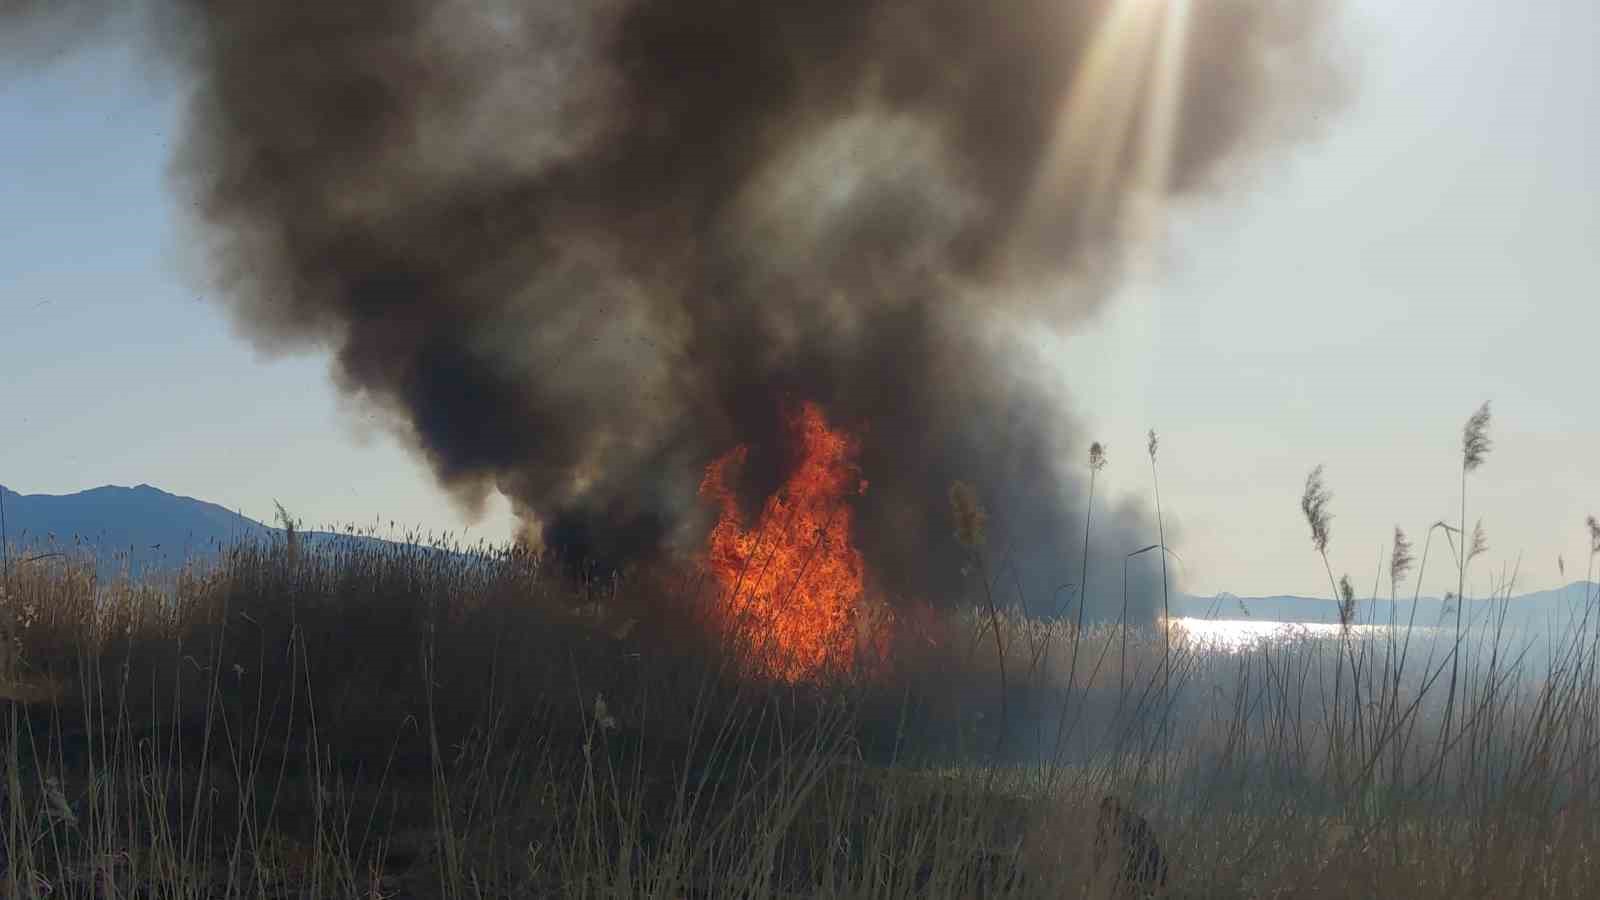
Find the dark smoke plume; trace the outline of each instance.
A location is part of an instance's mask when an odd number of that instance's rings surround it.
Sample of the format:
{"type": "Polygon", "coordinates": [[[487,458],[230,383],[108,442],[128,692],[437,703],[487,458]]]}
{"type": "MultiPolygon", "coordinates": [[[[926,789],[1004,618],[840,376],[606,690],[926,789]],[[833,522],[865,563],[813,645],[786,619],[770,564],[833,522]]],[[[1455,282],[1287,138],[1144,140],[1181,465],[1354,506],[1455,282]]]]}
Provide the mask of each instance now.
{"type": "MultiPolygon", "coordinates": [[[[346,0],[326,3],[168,0],[151,11],[162,24],[161,49],[193,72],[198,95],[178,170],[206,229],[222,294],[243,331],[263,349],[328,348],[343,390],[390,413],[442,482],[471,508],[497,489],[512,499],[531,532],[570,555],[616,564],[700,545],[707,521],[695,493],[706,463],[739,442],[753,447],[744,489],[752,506],[784,477],[782,404],[811,400],[861,437],[869,492],[858,501],[860,540],[874,579],[892,594],[950,601],[964,591],[946,496],[953,481],[976,483],[996,525],[993,552],[1013,562],[1036,609],[1055,584],[1076,578],[1089,436],[1069,413],[1064,386],[1049,384],[1025,337],[1038,328],[1064,333],[1094,314],[1118,267],[1124,235],[1145,203],[1209,187],[1230,158],[1291,133],[1330,97],[1319,0],[1191,0],[1181,55],[1166,34],[1179,0],[592,0],[346,0]]],[[[1120,599],[1120,557],[1155,533],[1140,509],[1097,513],[1098,597],[1120,599]]],[[[3,0],[8,18],[36,17],[43,2],[3,0]]],[[[80,1],[51,9],[112,9],[80,1]]]]}

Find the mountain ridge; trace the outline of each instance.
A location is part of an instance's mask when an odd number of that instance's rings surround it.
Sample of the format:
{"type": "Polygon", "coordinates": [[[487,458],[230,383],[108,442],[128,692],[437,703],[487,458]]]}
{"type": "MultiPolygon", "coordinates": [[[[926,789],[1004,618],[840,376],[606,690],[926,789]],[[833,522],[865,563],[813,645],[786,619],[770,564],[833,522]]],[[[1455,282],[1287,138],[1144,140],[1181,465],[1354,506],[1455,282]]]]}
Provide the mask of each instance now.
{"type": "MultiPolygon", "coordinates": [[[[279,538],[285,532],[214,503],[166,491],[144,482],[134,486],[104,485],[68,494],[24,494],[0,484],[8,543],[13,550],[34,554],[80,550],[94,553],[101,576],[127,575],[131,578],[212,558],[224,547],[241,540],[279,538]]],[[[375,537],[312,530],[301,532],[311,541],[337,538],[400,544],[375,537]]]]}
{"type": "MultiPolygon", "coordinates": [[[[242,539],[269,539],[283,536],[283,531],[216,504],[142,483],[134,486],[104,485],[69,494],[23,494],[0,484],[9,544],[27,554],[84,548],[96,554],[102,575],[138,575],[212,557],[223,547],[242,539]]],[[[1288,594],[1246,597],[1226,592],[1206,597],[1180,592],[1171,597],[1173,615],[1180,617],[1337,624],[1337,606],[1331,599],[1288,594]]],[[[1508,616],[1540,619],[1579,612],[1587,595],[1600,596],[1600,584],[1576,581],[1558,588],[1512,596],[1507,603],[1508,616]]],[[[1392,612],[1397,621],[1408,621],[1413,601],[1403,597],[1391,608],[1386,598],[1360,600],[1357,605],[1357,623],[1386,623],[1392,612]]],[[[1446,611],[1441,597],[1423,597],[1416,600],[1417,624],[1434,624],[1446,611]]],[[[338,532],[302,530],[308,540],[351,539],[401,546],[408,542],[338,532]]],[[[1486,608],[1485,597],[1468,598],[1468,608],[1476,615],[1486,608]]]]}
{"type": "MultiPolygon", "coordinates": [[[[1327,596],[1278,595],[1246,597],[1224,592],[1210,597],[1181,593],[1173,597],[1173,614],[1181,617],[1293,622],[1307,624],[1338,624],[1338,605],[1327,596]]],[[[1497,606],[1504,603],[1508,619],[1525,620],[1581,615],[1586,601],[1600,599],[1600,583],[1577,580],[1558,587],[1504,597],[1468,596],[1465,611],[1469,617],[1482,616],[1492,603],[1497,606]]],[[[1398,597],[1392,604],[1388,598],[1357,598],[1355,623],[1360,624],[1388,624],[1392,614],[1396,623],[1410,621],[1413,605],[1412,597],[1398,597]]],[[[1415,597],[1416,625],[1433,625],[1444,615],[1454,610],[1455,601],[1436,596],[1415,597]]]]}

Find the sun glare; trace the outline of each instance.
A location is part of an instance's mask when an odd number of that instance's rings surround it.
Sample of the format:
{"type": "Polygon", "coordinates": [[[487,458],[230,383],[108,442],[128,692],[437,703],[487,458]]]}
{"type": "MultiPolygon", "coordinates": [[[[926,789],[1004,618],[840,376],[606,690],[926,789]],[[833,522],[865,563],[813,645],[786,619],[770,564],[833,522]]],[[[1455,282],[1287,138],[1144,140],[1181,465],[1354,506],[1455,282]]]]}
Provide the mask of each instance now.
{"type": "Polygon", "coordinates": [[[1119,205],[1128,202],[1132,207],[1125,223],[1140,238],[1153,237],[1159,225],[1161,202],[1169,183],[1182,99],[1182,80],[1192,0],[1117,0],[1093,37],[1059,114],[1055,138],[1035,189],[1031,218],[1045,227],[1070,214],[1080,223],[1121,219],[1119,205]],[[1120,184],[1118,166],[1131,149],[1138,155],[1131,190],[1120,184]],[[1142,136],[1140,147],[1129,148],[1136,135],[1142,136]]]}

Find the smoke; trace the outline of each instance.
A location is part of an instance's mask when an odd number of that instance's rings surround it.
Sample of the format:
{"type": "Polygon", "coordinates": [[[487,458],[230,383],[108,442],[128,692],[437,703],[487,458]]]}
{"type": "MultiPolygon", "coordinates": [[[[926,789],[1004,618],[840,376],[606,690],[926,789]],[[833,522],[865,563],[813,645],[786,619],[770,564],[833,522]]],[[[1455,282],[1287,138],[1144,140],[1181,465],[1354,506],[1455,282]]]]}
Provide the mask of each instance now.
{"type": "MultiPolygon", "coordinates": [[[[860,437],[868,493],[858,500],[859,538],[874,580],[892,595],[948,601],[964,592],[947,502],[952,481],[976,483],[996,527],[992,547],[1035,607],[1079,571],[1089,440],[1027,335],[1041,329],[1064,335],[1093,317],[1115,279],[1129,236],[1168,198],[1211,188],[1230,164],[1282,139],[1327,107],[1335,77],[1322,45],[1324,10],[1319,0],[818,0],[802,3],[761,0],[348,0],[338,3],[166,0],[151,7],[159,51],[191,72],[197,92],[178,166],[233,320],[260,349],[330,351],[341,389],[384,412],[469,510],[498,490],[511,499],[531,534],[571,555],[614,565],[699,546],[708,523],[695,493],[706,463],[740,442],[753,448],[742,489],[752,506],[783,479],[783,404],[812,399],[860,437]]],[[[1094,567],[1105,579],[1091,596],[1120,600],[1120,555],[1150,541],[1155,527],[1139,508],[1097,510],[1094,567]]],[[[31,19],[68,34],[114,4],[0,0],[0,29],[31,19]]]]}
{"type": "Polygon", "coordinates": [[[121,6],[113,0],[0,0],[0,74],[11,68],[47,62],[104,32],[118,15],[121,6]]]}

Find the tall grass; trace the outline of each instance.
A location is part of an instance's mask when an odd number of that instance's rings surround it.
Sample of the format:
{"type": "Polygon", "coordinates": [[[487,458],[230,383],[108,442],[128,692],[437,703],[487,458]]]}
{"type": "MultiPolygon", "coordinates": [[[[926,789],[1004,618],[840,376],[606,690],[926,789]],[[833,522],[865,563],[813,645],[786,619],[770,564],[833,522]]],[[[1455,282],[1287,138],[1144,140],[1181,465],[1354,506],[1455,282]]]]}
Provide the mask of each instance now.
{"type": "MultiPolygon", "coordinates": [[[[1598,868],[1600,703],[1592,594],[1579,624],[1534,661],[1503,627],[1511,577],[1442,638],[1346,625],[1334,639],[1289,636],[1221,653],[1176,627],[1034,618],[993,605],[959,611],[901,608],[889,638],[855,648],[882,658],[800,685],[761,681],[717,624],[722,601],[691,573],[664,569],[601,582],[564,575],[549,559],[518,550],[295,538],[236,545],[214,564],[181,570],[159,585],[100,580],[90,559],[68,554],[13,567],[3,586],[4,890],[6,897],[1127,897],[1092,856],[1095,805],[1113,791],[1150,818],[1173,864],[1169,897],[1590,897],[1598,868]]],[[[981,550],[981,506],[952,495],[968,549],[981,550]]],[[[1411,545],[1397,529],[1390,560],[1391,599],[1411,572],[1411,545]]]]}

